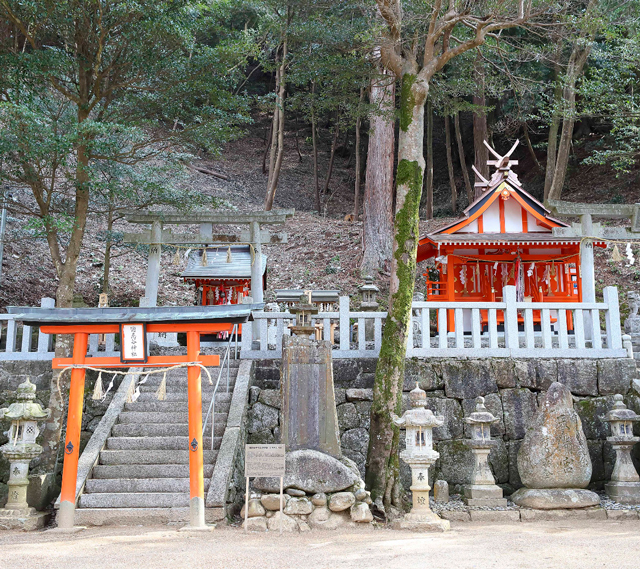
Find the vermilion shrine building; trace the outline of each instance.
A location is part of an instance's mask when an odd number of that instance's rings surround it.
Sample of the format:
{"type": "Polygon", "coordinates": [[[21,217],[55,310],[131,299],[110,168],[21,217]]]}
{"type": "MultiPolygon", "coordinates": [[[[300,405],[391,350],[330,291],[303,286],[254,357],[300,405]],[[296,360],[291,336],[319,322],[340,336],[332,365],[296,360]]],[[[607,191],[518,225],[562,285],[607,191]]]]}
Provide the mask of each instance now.
{"type": "MultiPolygon", "coordinates": [[[[553,234],[553,228],[567,227],[566,223],[552,217],[548,209],[524,190],[517,176],[509,167],[517,162],[509,160],[509,154],[488,163],[498,167],[490,180],[483,179],[478,185],[484,190],[481,196],[464,211],[464,217],[420,238],[417,261],[435,258],[435,269],[426,273],[426,301],[502,302],[503,286],[515,285],[518,302],[583,302],[581,267],[581,237],[560,237],[553,234]]],[[[454,331],[454,311],[448,310],[447,317],[448,330],[454,331]]],[[[487,325],[487,310],[480,312],[483,326],[487,325]]],[[[465,316],[465,331],[471,325],[465,316]]],[[[572,322],[569,316],[568,327],[572,330],[572,322]]],[[[540,318],[538,314],[533,316],[539,322],[540,318]]],[[[594,245],[605,246],[596,241],[594,245]]]]}
{"type": "MultiPolygon", "coordinates": [[[[243,298],[250,296],[253,259],[254,254],[250,245],[233,245],[229,246],[207,247],[205,256],[204,249],[191,252],[188,259],[186,269],[181,275],[185,283],[194,284],[196,288],[196,304],[206,306],[230,304],[241,304],[243,298]]],[[[267,261],[266,255],[261,255],[262,285],[263,291],[266,287],[267,261]]]]}

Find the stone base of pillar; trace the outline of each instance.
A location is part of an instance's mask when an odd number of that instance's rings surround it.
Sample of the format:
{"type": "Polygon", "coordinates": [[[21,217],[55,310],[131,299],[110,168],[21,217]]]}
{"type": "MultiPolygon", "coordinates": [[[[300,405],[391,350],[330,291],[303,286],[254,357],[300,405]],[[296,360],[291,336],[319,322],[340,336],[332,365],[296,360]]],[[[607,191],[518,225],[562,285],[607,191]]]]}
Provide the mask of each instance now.
{"type": "Polygon", "coordinates": [[[596,493],[585,489],[568,489],[564,488],[552,489],[537,489],[522,488],[512,494],[511,499],[516,505],[527,508],[547,510],[558,509],[567,509],[584,508],[599,505],[601,500],[596,493]]]}
{"type": "Polygon", "coordinates": [[[472,485],[474,484],[464,486],[464,502],[469,506],[478,506],[501,507],[507,505],[507,500],[503,496],[503,492],[501,488],[496,485],[472,485]]]}
{"type": "Polygon", "coordinates": [[[38,512],[33,508],[28,508],[24,509],[0,509],[0,530],[13,530],[32,531],[42,529],[48,522],[50,518],[50,514],[46,512],[38,512]]]}
{"type": "Polygon", "coordinates": [[[622,504],[640,504],[640,482],[623,482],[611,481],[605,484],[605,490],[607,495],[613,500],[622,504]]]}
{"type": "Polygon", "coordinates": [[[419,514],[411,513],[406,514],[403,518],[396,519],[391,524],[391,528],[394,529],[417,531],[448,531],[450,528],[450,521],[442,519],[433,512],[430,511],[419,514]]]}

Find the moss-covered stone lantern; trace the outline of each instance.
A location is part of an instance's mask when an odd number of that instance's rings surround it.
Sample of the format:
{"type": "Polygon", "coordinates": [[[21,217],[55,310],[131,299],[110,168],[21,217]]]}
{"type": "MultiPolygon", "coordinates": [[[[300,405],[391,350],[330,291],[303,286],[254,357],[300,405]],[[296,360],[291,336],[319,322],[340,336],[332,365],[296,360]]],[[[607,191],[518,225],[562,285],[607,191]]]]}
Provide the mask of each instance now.
{"type": "Polygon", "coordinates": [[[639,421],[640,417],[633,411],[626,408],[621,394],[615,394],[613,407],[604,418],[610,425],[612,436],[607,437],[616,453],[616,460],[610,481],[605,486],[605,491],[610,498],[620,503],[627,504],[640,504],[640,478],[632,462],[631,453],[633,447],[640,439],[633,435],[633,423],[639,421]]]}
{"type": "Polygon", "coordinates": [[[402,518],[392,524],[396,529],[429,530],[446,531],[451,526],[447,520],[443,520],[430,509],[429,500],[430,485],[428,479],[428,469],[439,458],[439,453],[433,449],[432,428],[444,425],[444,418],[440,416],[435,416],[432,411],[426,408],[426,393],[416,383],[416,388],[410,392],[410,408],[400,417],[392,413],[392,418],[395,425],[406,430],[406,449],[400,453],[400,457],[410,466],[412,474],[412,510],[402,518]]]}
{"type": "Polygon", "coordinates": [[[496,484],[488,462],[488,457],[492,448],[496,441],[491,439],[491,425],[500,420],[485,408],[483,397],[477,397],[475,411],[466,418],[466,423],[470,425],[471,438],[466,441],[474,456],[474,466],[471,483],[464,486],[464,501],[470,506],[506,506],[507,501],[503,496],[503,491],[496,484]]]}
{"type": "Polygon", "coordinates": [[[4,509],[0,510],[0,527],[5,527],[18,529],[35,529],[44,525],[44,514],[37,513],[34,508],[30,508],[27,502],[27,491],[29,483],[28,474],[30,461],[42,453],[42,447],[35,442],[39,433],[38,423],[50,417],[50,410],[44,410],[40,404],[34,401],[36,388],[28,379],[23,383],[19,385],[17,391],[17,402],[12,404],[7,408],[0,409],[0,419],[11,421],[11,426],[5,434],[9,437],[8,443],[0,447],[2,453],[9,462],[10,477],[8,481],[9,492],[8,499],[4,509]]]}

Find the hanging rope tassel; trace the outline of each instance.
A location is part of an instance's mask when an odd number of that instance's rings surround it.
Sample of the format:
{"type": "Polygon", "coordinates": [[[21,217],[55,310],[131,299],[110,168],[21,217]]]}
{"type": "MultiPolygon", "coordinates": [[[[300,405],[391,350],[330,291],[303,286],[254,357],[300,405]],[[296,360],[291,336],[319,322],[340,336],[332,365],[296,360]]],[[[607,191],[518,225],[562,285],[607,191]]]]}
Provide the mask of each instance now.
{"type": "Polygon", "coordinates": [[[180,255],[177,248],[172,262],[174,266],[179,266],[181,262],[180,255]]]}
{"type": "Polygon", "coordinates": [[[166,371],[163,375],[163,378],[159,387],[157,391],[156,392],[156,396],[158,401],[164,401],[166,398],[166,371]]]}
{"type": "Polygon", "coordinates": [[[94,387],[93,395],[92,396],[92,400],[99,400],[103,399],[104,395],[102,379],[102,371],[100,371],[94,387]]]}
{"type": "Polygon", "coordinates": [[[226,263],[232,263],[233,259],[232,260],[232,255],[230,247],[230,245],[227,252],[226,261],[226,263]]]}
{"type": "Polygon", "coordinates": [[[205,248],[203,251],[201,262],[202,266],[207,266],[207,252],[205,248]]]}
{"type": "Polygon", "coordinates": [[[617,244],[615,244],[611,255],[611,260],[614,262],[618,263],[622,261],[624,259],[619,250],[617,244]]]}

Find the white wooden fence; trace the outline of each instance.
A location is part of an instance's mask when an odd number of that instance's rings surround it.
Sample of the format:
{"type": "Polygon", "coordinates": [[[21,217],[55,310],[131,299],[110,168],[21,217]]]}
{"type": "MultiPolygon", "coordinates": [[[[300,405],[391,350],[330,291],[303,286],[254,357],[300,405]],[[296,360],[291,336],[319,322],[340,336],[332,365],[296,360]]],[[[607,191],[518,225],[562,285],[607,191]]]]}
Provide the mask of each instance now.
{"type": "MultiPolygon", "coordinates": [[[[604,288],[604,302],[586,303],[548,302],[541,303],[517,302],[515,286],[506,286],[503,290],[503,301],[490,303],[476,302],[414,302],[412,322],[407,350],[407,357],[512,357],[609,358],[627,357],[627,350],[623,348],[622,341],[617,287],[604,288]],[[448,321],[454,322],[450,331],[448,321]]],[[[385,312],[350,312],[349,297],[340,297],[339,312],[320,313],[312,320],[322,325],[322,337],[330,342],[332,325],[338,330],[333,343],[333,358],[346,358],[377,357],[380,349],[385,312]]],[[[295,323],[295,316],[287,312],[253,312],[254,322],[243,325],[241,357],[251,359],[281,358],[281,337],[289,332],[288,326],[295,323]],[[252,326],[257,326],[259,342],[252,342],[252,326]]]]}

